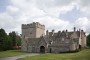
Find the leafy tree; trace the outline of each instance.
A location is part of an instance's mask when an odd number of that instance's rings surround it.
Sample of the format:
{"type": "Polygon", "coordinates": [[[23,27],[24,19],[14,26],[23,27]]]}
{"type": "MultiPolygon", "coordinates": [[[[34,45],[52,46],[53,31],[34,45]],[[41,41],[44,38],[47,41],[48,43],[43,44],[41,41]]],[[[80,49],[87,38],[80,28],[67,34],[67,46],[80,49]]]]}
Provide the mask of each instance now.
{"type": "Polygon", "coordinates": [[[0,50],[2,51],[3,50],[7,50],[7,35],[4,29],[1,28],[0,31],[0,50]]]}
{"type": "Polygon", "coordinates": [[[10,38],[12,41],[11,40],[12,43],[11,44],[13,48],[13,50],[16,46],[20,46],[21,44],[21,39],[19,35],[17,35],[14,31],[10,33],[9,34],[10,38]]]}
{"type": "Polygon", "coordinates": [[[14,31],[8,34],[10,35],[7,35],[5,31],[5,30],[1,28],[0,31],[0,51],[9,50],[13,49],[17,46],[20,46],[21,44],[21,39],[19,35],[16,35],[16,33],[14,31]]]}
{"type": "Polygon", "coordinates": [[[9,33],[10,39],[12,40],[12,44],[11,42],[13,49],[16,45],[16,34],[13,30],[13,32],[9,33]]]}
{"type": "Polygon", "coordinates": [[[18,34],[16,37],[16,40],[17,46],[21,46],[21,38],[18,34]]]}
{"type": "Polygon", "coordinates": [[[90,47],[90,33],[87,37],[87,46],[90,47]]]}
{"type": "Polygon", "coordinates": [[[12,50],[13,48],[12,40],[11,39],[9,35],[6,37],[8,37],[7,42],[7,46],[8,44],[7,48],[8,50],[12,50]]]}
{"type": "Polygon", "coordinates": [[[0,51],[4,50],[3,49],[3,38],[0,37],[0,51]]]}

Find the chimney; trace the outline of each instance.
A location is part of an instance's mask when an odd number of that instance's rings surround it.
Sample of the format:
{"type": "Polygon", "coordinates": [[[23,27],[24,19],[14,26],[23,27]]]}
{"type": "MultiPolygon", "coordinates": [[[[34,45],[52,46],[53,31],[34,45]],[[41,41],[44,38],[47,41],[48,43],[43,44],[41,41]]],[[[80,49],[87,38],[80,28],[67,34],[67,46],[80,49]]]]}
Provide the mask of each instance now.
{"type": "Polygon", "coordinates": [[[52,37],[54,34],[54,30],[52,30],[52,37]]]}
{"type": "Polygon", "coordinates": [[[58,31],[58,33],[61,33],[61,31],[58,31]]]}
{"type": "Polygon", "coordinates": [[[84,32],[82,29],[81,32],[84,32]]]}
{"type": "Polygon", "coordinates": [[[52,34],[54,31],[55,30],[52,30],[52,34]]]}
{"type": "Polygon", "coordinates": [[[47,37],[49,34],[48,29],[46,32],[47,37]]]}
{"type": "Polygon", "coordinates": [[[66,31],[67,32],[68,32],[67,28],[66,31]]]}
{"type": "Polygon", "coordinates": [[[76,27],[74,27],[74,33],[76,31],[76,27]]]}

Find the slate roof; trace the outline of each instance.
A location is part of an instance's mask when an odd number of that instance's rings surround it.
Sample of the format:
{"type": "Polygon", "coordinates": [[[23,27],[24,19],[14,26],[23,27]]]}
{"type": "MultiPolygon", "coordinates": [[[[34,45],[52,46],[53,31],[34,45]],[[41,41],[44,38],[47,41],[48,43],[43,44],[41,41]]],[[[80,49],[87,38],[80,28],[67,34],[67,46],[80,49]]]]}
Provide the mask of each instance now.
{"type": "Polygon", "coordinates": [[[29,38],[28,41],[29,45],[37,45],[40,41],[41,40],[45,40],[46,43],[49,44],[49,37],[43,36],[45,37],[35,38],[29,38]]]}
{"type": "Polygon", "coordinates": [[[28,41],[29,45],[34,45],[38,44],[38,42],[42,39],[40,38],[29,38],[28,41]]]}
{"type": "Polygon", "coordinates": [[[80,37],[80,32],[78,31],[76,32],[78,37],[80,37]]]}
{"type": "MultiPolygon", "coordinates": [[[[29,38],[28,41],[29,45],[37,45],[40,41],[41,40],[46,40],[44,41],[48,44],[50,44],[51,41],[55,42],[51,45],[57,45],[63,43],[67,42],[72,43],[74,43],[74,41],[70,39],[70,38],[73,33],[74,32],[67,32],[68,38],[66,38],[66,32],[55,33],[53,34],[55,35],[51,36],[52,33],[50,31],[49,35],[50,33],[50,36],[45,36],[38,38],[29,38]],[[62,38],[66,39],[65,40],[65,41],[62,41],[62,38]],[[66,40],[67,40],[68,41],[66,41],[66,40]]],[[[76,31],[77,36],[79,37],[80,36],[80,32],[78,31],[76,31]]],[[[67,44],[68,43],[66,43],[66,44],[67,44]]]]}
{"type": "Polygon", "coordinates": [[[48,45],[49,43],[49,37],[45,36],[43,38],[48,45]]]}

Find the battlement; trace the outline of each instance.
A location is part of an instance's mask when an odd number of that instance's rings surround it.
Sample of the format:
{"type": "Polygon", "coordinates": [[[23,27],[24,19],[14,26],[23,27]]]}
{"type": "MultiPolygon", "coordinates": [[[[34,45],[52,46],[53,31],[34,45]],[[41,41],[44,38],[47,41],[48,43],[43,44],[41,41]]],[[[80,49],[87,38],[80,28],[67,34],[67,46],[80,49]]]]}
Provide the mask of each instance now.
{"type": "Polygon", "coordinates": [[[38,28],[45,29],[45,25],[42,25],[38,22],[32,22],[34,23],[26,24],[22,24],[22,29],[33,28],[38,28]]]}

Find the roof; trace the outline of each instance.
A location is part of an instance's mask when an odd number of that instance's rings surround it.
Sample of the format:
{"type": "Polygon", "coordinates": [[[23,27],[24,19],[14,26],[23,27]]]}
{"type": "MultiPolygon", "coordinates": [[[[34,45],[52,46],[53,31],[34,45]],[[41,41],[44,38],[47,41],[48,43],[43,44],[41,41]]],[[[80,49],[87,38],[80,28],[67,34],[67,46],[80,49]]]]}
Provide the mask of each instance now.
{"type": "Polygon", "coordinates": [[[49,41],[49,37],[44,36],[43,38],[43,36],[39,38],[29,38],[28,41],[29,45],[37,45],[40,41],[41,40],[45,40],[45,41],[48,45],[49,41]]]}
{"type": "MultiPolygon", "coordinates": [[[[28,41],[29,45],[36,45],[41,41],[39,40],[43,40],[48,44],[53,41],[54,43],[51,45],[55,44],[53,45],[57,45],[63,43],[68,43],[66,42],[71,43],[75,42],[70,39],[71,35],[75,32],[67,32],[67,35],[66,33],[66,32],[62,32],[60,33],[54,33],[54,35],[52,36],[43,36],[39,38],[29,38],[28,41]],[[65,41],[61,41],[64,40],[61,38],[64,38],[65,41]],[[69,37],[67,39],[66,35],[67,36],[69,37]]],[[[76,31],[77,36],[79,37],[80,36],[80,32],[78,31],[76,31]]]]}
{"type": "Polygon", "coordinates": [[[43,38],[48,45],[49,42],[49,37],[45,36],[43,38]]]}
{"type": "Polygon", "coordinates": [[[78,31],[76,32],[78,37],[80,37],[80,32],[78,31]]]}
{"type": "Polygon", "coordinates": [[[40,38],[29,38],[28,41],[29,45],[33,45],[38,44],[38,42],[42,39],[40,38]]]}

